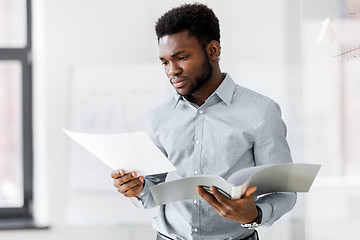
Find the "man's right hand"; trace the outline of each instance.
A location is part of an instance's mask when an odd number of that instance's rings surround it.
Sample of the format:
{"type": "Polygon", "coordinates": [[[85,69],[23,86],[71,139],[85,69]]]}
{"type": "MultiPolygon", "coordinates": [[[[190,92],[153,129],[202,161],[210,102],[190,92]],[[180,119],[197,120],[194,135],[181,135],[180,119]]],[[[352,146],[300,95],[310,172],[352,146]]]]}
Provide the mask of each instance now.
{"type": "Polygon", "coordinates": [[[116,170],[111,173],[111,177],[115,180],[113,185],[117,188],[118,192],[122,194],[126,197],[136,197],[142,191],[144,184],[144,177],[142,176],[137,177],[137,173],[135,171],[127,173],[126,174],[124,170],[120,169],[121,170],[116,170]]]}

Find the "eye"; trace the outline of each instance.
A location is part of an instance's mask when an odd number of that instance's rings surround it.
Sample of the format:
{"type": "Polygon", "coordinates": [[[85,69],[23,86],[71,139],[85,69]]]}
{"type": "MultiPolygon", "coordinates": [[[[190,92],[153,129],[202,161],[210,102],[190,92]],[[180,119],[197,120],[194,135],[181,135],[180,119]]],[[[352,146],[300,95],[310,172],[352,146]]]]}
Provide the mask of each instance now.
{"type": "Polygon", "coordinates": [[[169,63],[167,61],[163,61],[160,63],[164,66],[165,66],[169,63]]]}
{"type": "Polygon", "coordinates": [[[178,58],[179,61],[183,61],[188,59],[188,56],[183,56],[178,58]]]}

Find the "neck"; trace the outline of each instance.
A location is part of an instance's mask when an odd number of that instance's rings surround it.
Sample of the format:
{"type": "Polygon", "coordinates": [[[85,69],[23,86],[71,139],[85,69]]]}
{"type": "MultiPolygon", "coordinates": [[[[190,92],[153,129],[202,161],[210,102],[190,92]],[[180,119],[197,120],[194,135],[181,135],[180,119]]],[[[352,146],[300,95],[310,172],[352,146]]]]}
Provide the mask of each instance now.
{"type": "Polygon", "coordinates": [[[218,87],[222,82],[225,77],[225,75],[221,73],[221,70],[217,67],[218,68],[214,68],[214,71],[212,76],[209,82],[207,83],[200,89],[194,93],[187,97],[188,100],[198,105],[199,106],[203,105],[206,100],[218,87]]]}

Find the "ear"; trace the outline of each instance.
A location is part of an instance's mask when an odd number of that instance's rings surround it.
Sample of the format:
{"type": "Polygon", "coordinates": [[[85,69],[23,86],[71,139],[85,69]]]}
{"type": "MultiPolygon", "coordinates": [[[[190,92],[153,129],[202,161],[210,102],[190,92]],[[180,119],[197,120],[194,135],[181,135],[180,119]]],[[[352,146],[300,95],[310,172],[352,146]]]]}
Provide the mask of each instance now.
{"type": "Polygon", "coordinates": [[[221,49],[220,44],[218,41],[214,40],[212,41],[208,44],[207,49],[209,57],[210,60],[213,61],[217,60],[220,54],[221,49]]]}

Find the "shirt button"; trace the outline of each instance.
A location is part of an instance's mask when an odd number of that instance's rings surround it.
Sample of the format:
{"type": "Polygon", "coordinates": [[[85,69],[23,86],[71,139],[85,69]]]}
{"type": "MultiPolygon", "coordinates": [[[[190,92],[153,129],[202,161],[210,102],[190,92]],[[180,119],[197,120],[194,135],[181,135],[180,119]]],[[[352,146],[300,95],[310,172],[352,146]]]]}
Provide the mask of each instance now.
{"type": "Polygon", "coordinates": [[[193,202],[196,206],[198,204],[198,200],[194,199],[196,200],[193,200],[193,202]]]}
{"type": "Polygon", "coordinates": [[[195,233],[199,232],[199,230],[196,226],[193,230],[195,233]]]}
{"type": "Polygon", "coordinates": [[[195,175],[198,175],[199,173],[198,169],[197,171],[196,169],[194,172],[195,175]]]}
{"type": "Polygon", "coordinates": [[[196,140],[195,143],[198,144],[201,142],[198,140],[196,140]]]}
{"type": "Polygon", "coordinates": [[[203,112],[203,110],[199,110],[199,113],[202,114],[203,112]]]}

